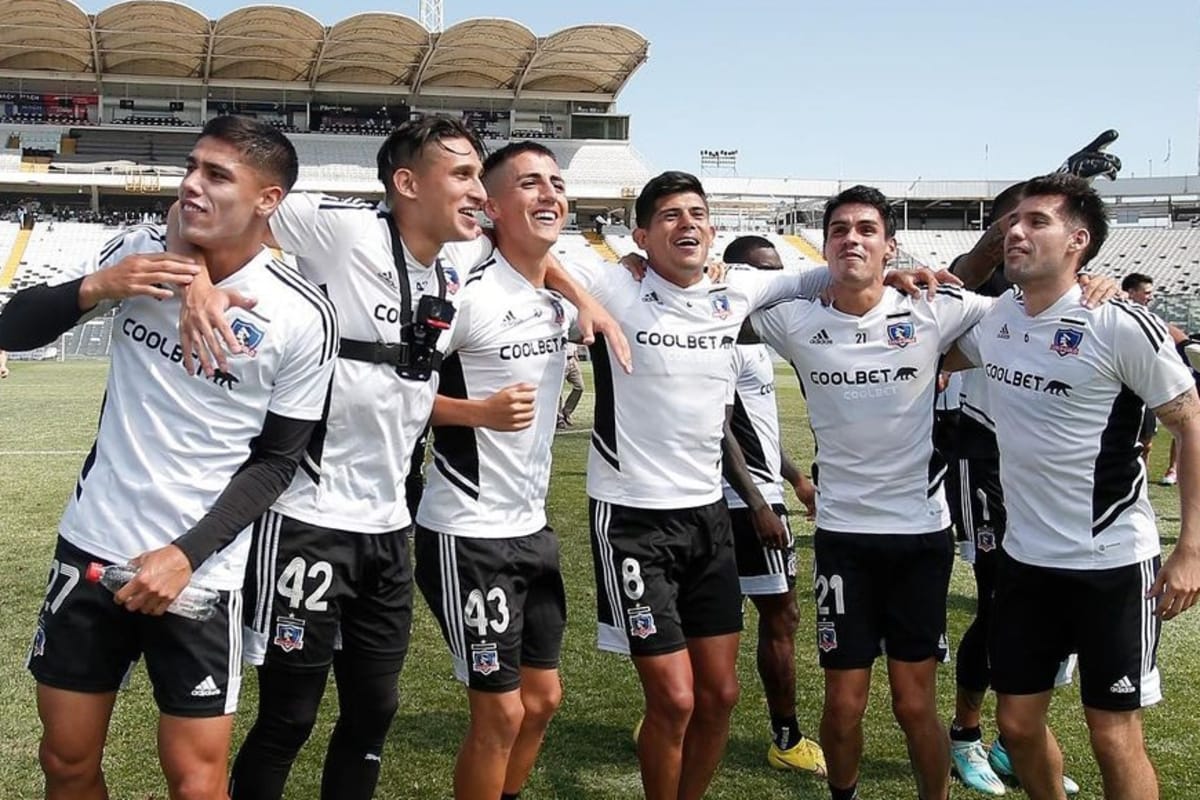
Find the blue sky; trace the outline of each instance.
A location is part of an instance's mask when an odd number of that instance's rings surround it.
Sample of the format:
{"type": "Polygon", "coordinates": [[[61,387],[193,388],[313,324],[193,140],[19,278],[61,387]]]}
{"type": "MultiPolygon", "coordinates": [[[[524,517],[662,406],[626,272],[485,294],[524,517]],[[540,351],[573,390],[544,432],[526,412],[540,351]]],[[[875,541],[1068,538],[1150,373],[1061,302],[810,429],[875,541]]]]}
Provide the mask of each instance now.
{"type": "MultiPolygon", "coordinates": [[[[518,20],[541,36],[579,22],[613,22],[633,27],[650,40],[650,55],[619,99],[619,109],[631,115],[632,142],[656,167],[698,170],[699,149],[739,149],[739,175],[861,179],[1018,178],[1051,168],[1104,128],[1115,127],[1122,136],[1110,149],[1124,160],[1123,175],[1196,174],[1200,100],[1200,3],[1195,0],[1010,0],[1001,4],[965,0],[824,2],[801,0],[742,0],[725,4],[680,0],[526,0],[445,0],[445,24],[477,16],[500,16],[518,20]]],[[[418,17],[418,1],[341,0],[337,3],[296,0],[289,3],[328,24],[360,11],[388,10],[418,17]]],[[[224,0],[191,0],[188,4],[213,18],[239,6],[224,0]]],[[[82,5],[91,12],[109,4],[88,1],[82,5]]]]}

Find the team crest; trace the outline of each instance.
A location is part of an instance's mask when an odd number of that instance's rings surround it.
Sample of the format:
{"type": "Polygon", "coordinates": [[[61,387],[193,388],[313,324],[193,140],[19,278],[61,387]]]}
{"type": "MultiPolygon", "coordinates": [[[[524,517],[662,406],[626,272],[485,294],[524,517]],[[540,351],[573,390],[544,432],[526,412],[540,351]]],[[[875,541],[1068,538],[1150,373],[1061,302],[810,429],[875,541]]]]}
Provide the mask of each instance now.
{"type": "Polygon", "coordinates": [[[1052,344],[1050,349],[1061,357],[1078,354],[1083,335],[1082,331],[1070,328],[1060,328],[1055,332],[1052,344]]]}
{"type": "Polygon", "coordinates": [[[818,622],[818,646],[821,651],[827,653],[833,650],[837,649],[838,645],[835,625],[831,622],[818,622]]]}
{"type": "Polygon", "coordinates": [[[713,311],[713,316],[718,319],[727,319],[731,314],[731,307],[729,299],[727,295],[722,293],[711,297],[711,303],[713,311]]]}
{"type": "Polygon", "coordinates": [[[31,647],[31,657],[36,657],[43,656],[46,642],[46,634],[43,625],[39,622],[33,637],[31,647]]]}
{"type": "Polygon", "coordinates": [[[892,323],[887,326],[887,331],[888,345],[903,348],[908,345],[916,342],[914,324],[910,321],[892,323]]]}
{"type": "Polygon", "coordinates": [[[627,614],[629,618],[629,631],[631,636],[644,640],[657,633],[654,618],[650,608],[646,606],[639,606],[628,609],[627,614]]]}
{"type": "Polygon", "coordinates": [[[265,332],[253,324],[242,319],[234,319],[231,324],[231,329],[238,342],[249,355],[253,356],[265,337],[265,332]]]}
{"type": "Polygon", "coordinates": [[[273,644],[279,647],[285,652],[299,651],[303,649],[304,641],[305,621],[300,619],[286,616],[278,616],[276,622],[276,630],[273,644]]]}
{"type": "Polygon", "coordinates": [[[995,550],[996,546],[996,535],[991,529],[985,528],[977,530],[977,547],[980,552],[991,552],[995,550]]]}
{"type": "Polygon", "coordinates": [[[497,647],[495,643],[471,644],[472,658],[471,670],[485,676],[500,670],[497,647]]]}
{"type": "Polygon", "coordinates": [[[451,266],[443,265],[443,272],[446,283],[446,291],[449,293],[456,293],[460,287],[460,279],[457,270],[451,266]]]}
{"type": "Polygon", "coordinates": [[[565,311],[562,303],[558,298],[551,297],[550,302],[553,313],[553,320],[555,325],[560,326],[565,322],[565,311]]]}

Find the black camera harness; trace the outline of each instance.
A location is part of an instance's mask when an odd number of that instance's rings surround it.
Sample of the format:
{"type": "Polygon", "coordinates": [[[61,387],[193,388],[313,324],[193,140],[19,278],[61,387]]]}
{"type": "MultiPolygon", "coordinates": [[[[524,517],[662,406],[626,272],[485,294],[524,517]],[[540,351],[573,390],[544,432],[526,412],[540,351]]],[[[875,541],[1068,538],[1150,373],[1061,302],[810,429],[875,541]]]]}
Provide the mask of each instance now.
{"type": "MultiPolygon", "coordinates": [[[[410,364],[411,333],[414,320],[412,305],[412,294],[403,246],[392,213],[387,213],[385,217],[391,237],[392,251],[401,293],[400,320],[400,341],[395,343],[365,341],[340,338],[339,357],[369,363],[388,364],[398,371],[410,364]]],[[[438,283],[438,300],[445,300],[447,286],[445,274],[440,259],[436,259],[434,268],[438,283]]],[[[435,372],[440,366],[443,353],[435,350],[432,356],[432,368],[435,372]]]]}

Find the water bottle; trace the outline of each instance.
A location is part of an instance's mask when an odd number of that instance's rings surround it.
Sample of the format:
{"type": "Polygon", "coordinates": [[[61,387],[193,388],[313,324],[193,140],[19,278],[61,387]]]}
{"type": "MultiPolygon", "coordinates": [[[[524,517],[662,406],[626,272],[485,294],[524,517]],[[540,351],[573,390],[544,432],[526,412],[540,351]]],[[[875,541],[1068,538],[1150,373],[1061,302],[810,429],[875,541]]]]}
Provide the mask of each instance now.
{"type": "MultiPolygon", "coordinates": [[[[166,610],[171,613],[187,618],[201,621],[209,619],[214,615],[219,598],[218,591],[203,587],[187,585],[166,610]]],[[[99,582],[115,594],[137,574],[137,567],[126,564],[115,564],[106,566],[97,562],[91,562],[84,573],[87,580],[94,583],[99,582]]]]}

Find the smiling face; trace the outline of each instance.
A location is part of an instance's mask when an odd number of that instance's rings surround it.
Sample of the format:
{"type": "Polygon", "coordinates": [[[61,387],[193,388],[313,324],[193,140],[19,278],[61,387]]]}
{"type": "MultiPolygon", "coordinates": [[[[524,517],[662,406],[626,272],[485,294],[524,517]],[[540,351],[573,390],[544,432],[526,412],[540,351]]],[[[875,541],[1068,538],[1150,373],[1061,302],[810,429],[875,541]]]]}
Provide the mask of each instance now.
{"type": "Polygon", "coordinates": [[[1056,280],[1069,273],[1072,277],[1076,273],[1083,253],[1090,240],[1090,235],[1083,223],[1075,220],[1064,211],[1062,195],[1045,194],[1024,198],[1009,216],[1009,224],[1004,243],[1005,277],[1013,283],[1023,287],[1043,281],[1056,280]]]}
{"type": "Polygon", "coordinates": [[[882,282],[884,267],[895,255],[896,247],[895,238],[887,235],[885,223],[878,209],[871,205],[851,202],[840,205],[833,212],[828,222],[824,248],[824,253],[834,285],[858,288],[882,282]]]}
{"type": "Polygon", "coordinates": [[[518,153],[507,160],[495,173],[489,171],[487,180],[488,198],[484,208],[495,224],[500,245],[513,244],[522,247],[547,248],[556,241],[565,222],[568,208],[564,182],[559,167],[553,158],[537,152],[528,151],[518,153]]]}
{"type": "Polygon", "coordinates": [[[210,136],[203,136],[197,142],[186,161],[186,174],[180,184],[178,195],[180,202],[180,234],[188,242],[204,250],[242,246],[249,236],[256,242],[262,241],[260,227],[282,200],[284,191],[279,182],[248,163],[241,151],[234,145],[210,136]]]}
{"type": "Polygon", "coordinates": [[[408,202],[404,211],[432,240],[440,242],[472,240],[482,231],[475,214],[483,208],[486,193],[481,182],[482,163],[471,142],[462,138],[448,138],[428,142],[412,166],[396,169],[391,177],[397,199],[408,202]]]}
{"type": "Polygon", "coordinates": [[[659,199],[648,223],[643,228],[639,217],[639,227],[632,232],[635,243],[647,253],[650,264],[663,277],[681,286],[686,286],[701,279],[715,231],[709,220],[708,207],[705,198],[694,192],[683,192],[664,196],[659,199]]]}

